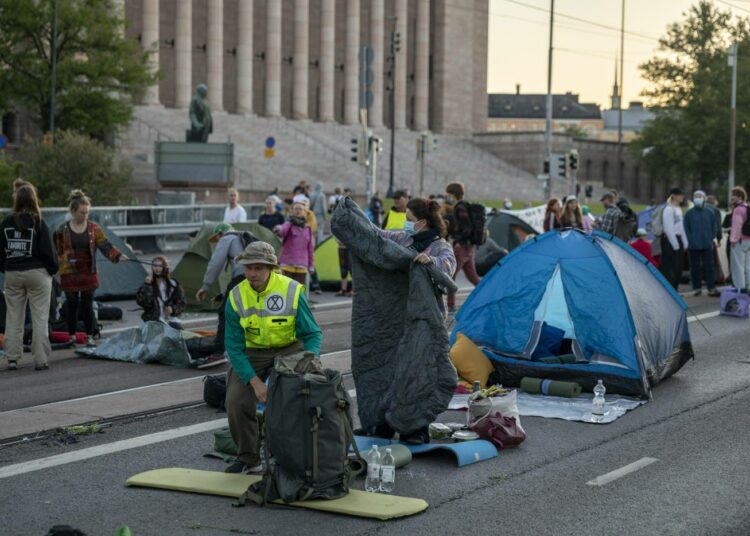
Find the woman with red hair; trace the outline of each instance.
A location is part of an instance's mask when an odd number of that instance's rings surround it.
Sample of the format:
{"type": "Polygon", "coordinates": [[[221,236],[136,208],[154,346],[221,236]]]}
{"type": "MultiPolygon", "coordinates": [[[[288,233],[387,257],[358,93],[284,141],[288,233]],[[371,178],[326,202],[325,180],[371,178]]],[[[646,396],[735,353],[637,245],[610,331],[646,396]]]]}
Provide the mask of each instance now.
{"type": "Polygon", "coordinates": [[[561,215],[562,205],[560,199],[552,197],[548,202],[545,213],[543,228],[545,232],[562,227],[561,222],[561,215]]]}

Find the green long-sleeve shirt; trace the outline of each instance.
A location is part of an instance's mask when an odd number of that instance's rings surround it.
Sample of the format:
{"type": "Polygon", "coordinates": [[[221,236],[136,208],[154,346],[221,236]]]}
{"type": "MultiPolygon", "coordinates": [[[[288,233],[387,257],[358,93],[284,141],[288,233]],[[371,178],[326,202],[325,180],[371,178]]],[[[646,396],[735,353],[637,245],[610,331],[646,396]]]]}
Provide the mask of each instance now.
{"type": "MultiPolygon", "coordinates": [[[[240,324],[239,316],[232,306],[230,300],[227,300],[225,311],[225,349],[229,360],[233,369],[246,385],[256,374],[246,354],[245,337],[244,331],[240,324]]],[[[296,316],[296,338],[302,342],[305,350],[313,353],[319,356],[322,342],[322,333],[310,309],[305,294],[301,293],[299,298],[296,316]]]]}

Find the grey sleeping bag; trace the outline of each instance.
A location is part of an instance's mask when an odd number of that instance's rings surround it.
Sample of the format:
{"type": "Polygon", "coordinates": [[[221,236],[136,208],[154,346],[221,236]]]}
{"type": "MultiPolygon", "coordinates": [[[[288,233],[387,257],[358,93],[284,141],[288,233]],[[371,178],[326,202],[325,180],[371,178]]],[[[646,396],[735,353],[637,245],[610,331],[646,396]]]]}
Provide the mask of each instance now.
{"type": "Polygon", "coordinates": [[[365,215],[351,199],[346,198],[335,208],[331,222],[332,233],[351,250],[353,258],[353,285],[356,292],[352,312],[352,370],[357,392],[358,412],[362,427],[368,430],[386,422],[401,434],[411,433],[429,425],[441,413],[447,409],[457,383],[457,375],[449,356],[449,338],[437,300],[442,294],[456,291],[455,283],[435,266],[414,263],[415,251],[399,245],[379,235],[365,215]]]}

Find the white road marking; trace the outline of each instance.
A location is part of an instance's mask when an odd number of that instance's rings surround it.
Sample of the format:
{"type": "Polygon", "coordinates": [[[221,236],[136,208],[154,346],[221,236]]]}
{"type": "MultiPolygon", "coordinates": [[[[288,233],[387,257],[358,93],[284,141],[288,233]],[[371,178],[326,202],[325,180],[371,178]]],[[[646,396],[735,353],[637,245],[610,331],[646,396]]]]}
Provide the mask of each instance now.
{"type": "Polygon", "coordinates": [[[193,425],[185,426],[173,429],[105,444],[26,462],[0,467],[0,479],[11,477],[89,459],[122,451],[158,443],[214,430],[227,426],[227,419],[223,418],[193,425]]]}
{"type": "Polygon", "coordinates": [[[620,468],[613,471],[597,477],[585,484],[595,486],[603,486],[611,482],[643,468],[658,461],[656,458],[644,457],[637,461],[620,468]]]}
{"type": "Polygon", "coordinates": [[[697,315],[693,315],[689,312],[688,322],[694,322],[698,320],[702,320],[719,316],[720,312],[718,311],[712,311],[714,312],[710,312],[697,315]]]}

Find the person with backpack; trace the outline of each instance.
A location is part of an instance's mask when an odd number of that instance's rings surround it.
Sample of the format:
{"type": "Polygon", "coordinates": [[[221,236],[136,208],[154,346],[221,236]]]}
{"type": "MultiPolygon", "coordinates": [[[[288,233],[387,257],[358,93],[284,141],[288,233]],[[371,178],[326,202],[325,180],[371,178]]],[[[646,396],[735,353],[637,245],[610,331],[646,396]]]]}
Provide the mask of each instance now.
{"type": "Polygon", "coordinates": [[[605,211],[598,224],[598,229],[604,233],[615,234],[620,220],[622,216],[622,213],[615,203],[615,195],[610,191],[603,194],[600,200],[604,207],[605,211]]]}
{"type": "Polygon", "coordinates": [[[24,323],[27,307],[29,303],[33,330],[32,355],[36,371],[48,369],[48,361],[51,351],[48,326],[53,275],[58,272],[58,261],[47,226],[42,218],[35,189],[30,184],[18,188],[13,195],[13,212],[2,221],[0,233],[0,272],[4,273],[4,293],[6,308],[4,348],[9,370],[15,370],[23,352],[24,323]]]}
{"type": "Polygon", "coordinates": [[[232,289],[225,306],[225,343],[227,356],[231,364],[227,377],[226,409],[231,436],[238,447],[237,460],[224,471],[228,473],[262,473],[264,469],[260,460],[260,437],[257,404],[266,402],[267,388],[264,382],[274,364],[276,357],[310,351],[319,358],[323,334],[310,309],[301,284],[275,271],[279,266],[273,247],[266,242],[254,241],[235,258],[235,262],[243,271],[243,280],[232,289]]]}
{"type": "Polygon", "coordinates": [[[224,331],[225,321],[224,310],[229,292],[244,279],[244,268],[235,262],[235,257],[244,251],[245,247],[257,239],[250,232],[237,233],[231,225],[224,223],[219,223],[214,227],[212,235],[208,239],[210,243],[216,243],[215,249],[208,263],[201,287],[196,293],[195,298],[198,302],[205,301],[208,297],[208,292],[227,265],[231,267],[232,278],[223,293],[214,298],[214,304],[218,306],[218,323],[215,343],[219,348],[224,349],[224,331]]]}
{"type": "MultiPolygon", "coordinates": [[[[448,236],[453,244],[453,250],[456,261],[456,267],[453,276],[454,282],[462,269],[467,278],[475,287],[481,280],[476,271],[475,257],[477,245],[481,245],[485,236],[483,206],[479,204],[469,204],[464,200],[465,188],[462,182],[451,182],[446,187],[446,200],[452,207],[452,212],[448,217],[448,236]]],[[[456,309],[455,303],[456,299],[456,293],[450,293],[447,300],[448,312],[453,313],[456,309]]]]}
{"type": "Polygon", "coordinates": [[[700,296],[702,292],[702,281],[705,280],[708,290],[708,295],[712,297],[719,297],[720,293],[716,290],[716,280],[714,266],[714,248],[719,227],[717,220],[713,211],[705,206],[706,202],[706,193],[701,190],[696,190],[693,195],[693,207],[688,210],[684,217],[684,228],[689,245],[688,250],[692,284],[695,296],[700,296]]]}
{"type": "Polygon", "coordinates": [[[106,259],[113,263],[128,261],[128,257],[111,244],[103,230],[97,223],[89,220],[91,209],[91,200],[80,190],[73,190],[69,197],[70,220],[59,227],[53,234],[53,241],[57,251],[60,270],[61,285],[66,297],[65,311],[70,340],[74,342],[80,312],[83,320],[87,336],[86,346],[95,347],[94,336],[95,330],[94,303],[94,294],[99,285],[96,254],[98,249],[106,259]]]}
{"type": "Polygon", "coordinates": [[[141,317],[144,322],[153,321],[160,321],[176,329],[183,329],[178,317],[184,310],[186,305],[184,292],[179,282],[170,276],[168,260],[165,256],[160,255],[153,258],[152,263],[152,273],[146,277],[144,283],[136,292],[136,303],[144,309],[141,317]]]}
{"type": "Polygon", "coordinates": [[[387,213],[383,221],[382,229],[394,231],[403,230],[406,220],[406,208],[409,198],[407,192],[403,190],[399,190],[394,193],[393,198],[394,204],[387,213]]]}
{"type": "Polygon", "coordinates": [[[663,233],[660,238],[661,244],[661,262],[660,271],[673,287],[677,290],[681,281],[683,268],[683,258],[686,250],[689,246],[687,235],[685,231],[683,215],[680,206],[684,199],[684,193],[682,189],[677,187],[670,190],[668,200],[661,213],[661,218],[663,233]]]}
{"type": "Polygon", "coordinates": [[[729,239],[731,256],[730,257],[732,282],[734,287],[747,294],[750,289],[750,214],[747,203],[747,194],[744,188],[736,187],[731,190],[730,200],[733,208],[732,213],[729,239]]]}
{"type": "Polygon", "coordinates": [[[282,274],[298,282],[303,286],[307,286],[307,275],[314,273],[314,251],[315,239],[311,228],[306,218],[306,209],[304,203],[296,202],[292,208],[292,213],[287,222],[273,229],[282,242],[279,258],[282,274]]]}

